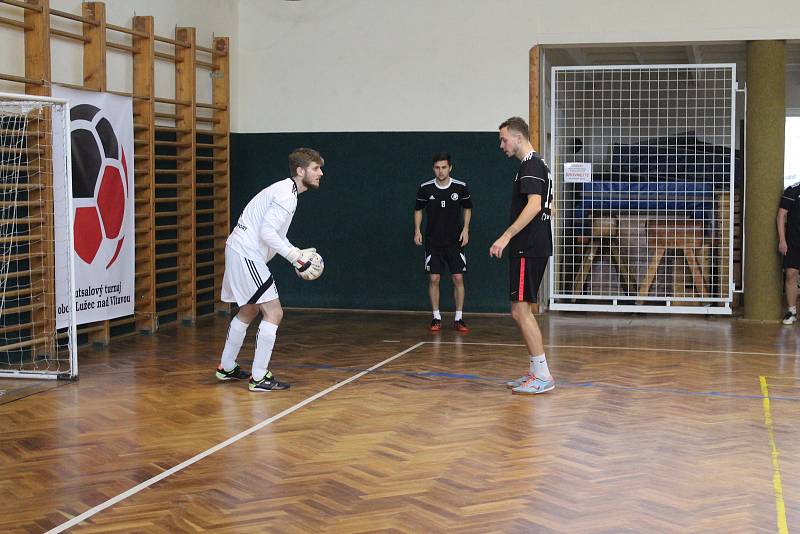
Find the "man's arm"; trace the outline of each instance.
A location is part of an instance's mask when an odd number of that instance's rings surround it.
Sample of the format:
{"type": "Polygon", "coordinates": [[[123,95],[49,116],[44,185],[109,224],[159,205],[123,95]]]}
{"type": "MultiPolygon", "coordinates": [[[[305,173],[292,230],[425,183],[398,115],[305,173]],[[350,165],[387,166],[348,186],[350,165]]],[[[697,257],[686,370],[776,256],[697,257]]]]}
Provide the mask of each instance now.
{"type": "Polygon", "coordinates": [[[259,230],[260,240],[279,255],[283,257],[295,267],[301,267],[305,264],[301,261],[302,250],[294,246],[285,238],[280,235],[277,229],[282,227],[290,215],[288,211],[277,203],[273,203],[272,209],[269,209],[265,217],[259,230]]]}
{"type": "Polygon", "coordinates": [[[469,241],[469,227],[471,220],[472,208],[464,208],[464,222],[462,231],[460,235],[459,240],[461,247],[465,247],[469,241]]]}
{"type": "Polygon", "coordinates": [[[414,240],[415,244],[419,246],[422,245],[421,222],[422,224],[423,214],[422,210],[414,210],[414,240]]]}
{"type": "Polygon", "coordinates": [[[286,257],[290,250],[295,247],[285,238],[279,235],[277,229],[282,227],[286,220],[291,214],[278,204],[273,203],[268,209],[266,214],[259,229],[259,236],[262,242],[281,256],[286,257]]]}
{"type": "Polygon", "coordinates": [[[776,221],[779,240],[779,252],[783,255],[787,254],[788,247],[787,243],[785,239],[785,227],[786,217],[788,210],[784,208],[779,208],[777,214],[776,221]]]}
{"type": "Polygon", "coordinates": [[[525,207],[517,218],[490,247],[489,255],[495,257],[500,258],[504,250],[512,238],[530,223],[537,215],[541,210],[542,197],[538,194],[529,194],[527,203],[525,207]]]}

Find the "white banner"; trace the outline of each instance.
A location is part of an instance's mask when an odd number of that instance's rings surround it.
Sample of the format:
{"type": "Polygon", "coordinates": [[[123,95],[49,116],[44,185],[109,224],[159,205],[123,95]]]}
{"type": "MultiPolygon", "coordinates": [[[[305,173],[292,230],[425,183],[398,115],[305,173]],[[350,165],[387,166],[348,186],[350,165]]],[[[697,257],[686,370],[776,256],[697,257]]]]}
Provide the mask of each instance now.
{"type": "MultiPolygon", "coordinates": [[[[77,325],[129,315],[134,311],[135,284],[133,130],[132,98],[109,94],[76,90],[53,86],[53,96],[70,100],[73,237],[75,276],[74,294],[72,300],[66,293],[66,281],[57,276],[57,327],[67,326],[67,311],[72,302],[75,306],[77,325]]],[[[65,196],[56,188],[54,192],[56,213],[66,213],[65,196]]],[[[63,188],[64,177],[57,174],[63,171],[54,165],[54,184],[63,188]]],[[[66,246],[66,238],[57,236],[57,246],[66,246]]],[[[63,273],[64,269],[56,265],[57,271],[63,273]]]]}
{"type": "Polygon", "coordinates": [[[587,183],[592,181],[592,163],[578,162],[564,163],[564,183],[587,183]]]}

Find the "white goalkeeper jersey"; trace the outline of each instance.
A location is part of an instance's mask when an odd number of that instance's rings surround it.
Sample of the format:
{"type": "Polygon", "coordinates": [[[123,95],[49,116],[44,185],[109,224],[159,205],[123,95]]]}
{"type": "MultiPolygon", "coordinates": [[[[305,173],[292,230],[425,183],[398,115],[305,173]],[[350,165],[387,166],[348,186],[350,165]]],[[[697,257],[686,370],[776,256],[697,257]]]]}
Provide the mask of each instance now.
{"type": "Polygon", "coordinates": [[[261,191],[247,204],[225,244],[243,257],[256,261],[268,262],[277,254],[285,257],[292,247],[286,236],[296,209],[298,192],[295,180],[288,178],[271,185],[261,191]]]}

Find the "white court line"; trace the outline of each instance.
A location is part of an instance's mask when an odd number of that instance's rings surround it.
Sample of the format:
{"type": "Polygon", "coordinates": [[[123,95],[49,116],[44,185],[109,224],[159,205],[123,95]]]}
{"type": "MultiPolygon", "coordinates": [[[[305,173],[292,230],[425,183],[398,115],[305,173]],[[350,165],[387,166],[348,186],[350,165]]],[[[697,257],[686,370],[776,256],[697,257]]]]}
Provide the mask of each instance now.
{"type": "MultiPolygon", "coordinates": [[[[676,352],[712,354],[752,355],[798,357],[797,353],[778,353],[758,352],[736,351],[712,350],[688,349],[666,348],[634,347],[598,346],[570,345],[551,345],[545,344],[544,347],[556,348],[591,349],[614,350],[632,350],[662,352],[676,352]]],[[[453,342],[437,341],[427,341],[422,343],[435,344],[478,345],[506,346],[513,347],[525,347],[525,344],[496,343],[486,342],[465,342],[457,341],[453,342]]]]}
{"type": "Polygon", "coordinates": [[[414,350],[426,342],[420,342],[352,376],[316,394],[222,442],[165,471],[94,507],[66,522],[50,530],[46,534],[54,534],[62,532],[76,525],[121,501],[174,474],[205,458],[284,417],[294,412],[316,400],[342,387],[372,371],[414,350]]]}

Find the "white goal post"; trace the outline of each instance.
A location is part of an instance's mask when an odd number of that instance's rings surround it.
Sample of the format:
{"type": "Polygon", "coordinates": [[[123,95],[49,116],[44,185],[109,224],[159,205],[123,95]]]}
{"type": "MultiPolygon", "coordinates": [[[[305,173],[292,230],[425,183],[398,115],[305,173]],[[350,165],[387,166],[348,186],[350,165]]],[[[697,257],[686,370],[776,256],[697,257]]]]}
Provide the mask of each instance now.
{"type": "Polygon", "coordinates": [[[71,160],[69,106],[68,100],[17,94],[0,93],[0,378],[75,379],[78,375],[76,322],[74,309],[74,289],[71,160]]]}

